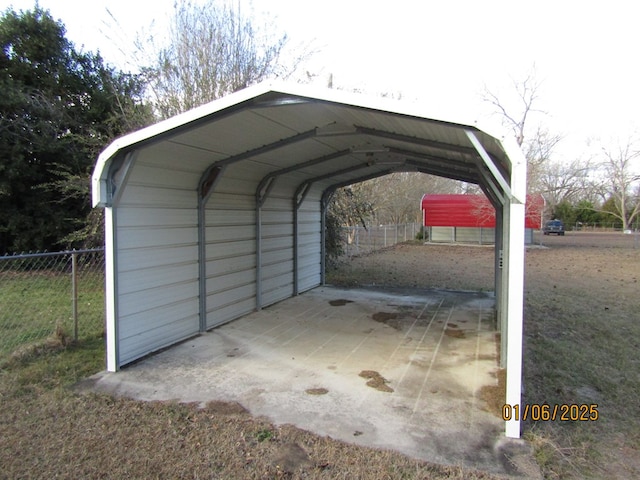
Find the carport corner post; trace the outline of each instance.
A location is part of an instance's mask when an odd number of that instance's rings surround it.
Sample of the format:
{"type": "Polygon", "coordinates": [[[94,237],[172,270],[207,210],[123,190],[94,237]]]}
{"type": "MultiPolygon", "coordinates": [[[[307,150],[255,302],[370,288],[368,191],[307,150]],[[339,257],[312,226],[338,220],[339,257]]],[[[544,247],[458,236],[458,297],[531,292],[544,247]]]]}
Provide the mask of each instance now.
{"type": "MultiPolygon", "coordinates": [[[[509,209],[509,221],[506,227],[508,231],[508,254],[507,303],[507,324],[506,383],[506,404],[513,406],[520,405],[521,398],[523,337],[524,263],[524,228],[525,204],[512,201],[505,206],[509,209]]],[[[513,417],[505,421],[505,436],[512,438],[520,438],[520,419],[513,417]]]]}

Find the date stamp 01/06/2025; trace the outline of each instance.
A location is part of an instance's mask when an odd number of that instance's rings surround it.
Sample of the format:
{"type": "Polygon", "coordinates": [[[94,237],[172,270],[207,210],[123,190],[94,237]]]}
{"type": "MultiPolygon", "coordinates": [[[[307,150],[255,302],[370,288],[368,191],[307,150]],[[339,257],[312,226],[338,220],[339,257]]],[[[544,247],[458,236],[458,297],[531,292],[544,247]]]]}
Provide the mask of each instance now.
{"type": "Polygon", "coordinates": [[[529,420],[534,421],[597,421],[599,417],[598,404],[557,404],[553,405],[545,404],[526,404],[520,405],[516,404],[512,405],[508,404],[504,404],[502,408],[502,418],[506,421],[514,420],[519,421],[525,421],[529,420]]]}

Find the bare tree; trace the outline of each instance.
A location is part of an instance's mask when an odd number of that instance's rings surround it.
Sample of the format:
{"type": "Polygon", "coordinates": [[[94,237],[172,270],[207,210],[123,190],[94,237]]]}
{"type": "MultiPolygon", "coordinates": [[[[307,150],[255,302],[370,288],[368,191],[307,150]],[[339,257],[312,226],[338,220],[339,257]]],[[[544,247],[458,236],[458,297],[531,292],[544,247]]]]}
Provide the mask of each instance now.
{"type": "Polygon", "coordinates": [[[399,224],[419,221],[421,213],[420,200],[425,193],[451,193],[458,192],[461,187],[460,182],[446,178],[414,172],[398,172],[364,182],[361,187],[373,207],[373,220],[379,224],[399,224]]]}
{"type": "Polygon", "coordinates": [[[630,137],[626,142],[620,143],[610,148],[602,148],[603,161],[601,165],[603,176],[601,188],[603,198],[612,200],[615,206],[615,212],[608,212],[622,221],[623,230],[627,230],[636,218],[640,218],[640,143],[637,139],[630,137]]]}
{"type": "Polygon", "coordinates": [[[545,177],[549,174],[548,170],[555,168],[551,164],[555,148],[562,139],[561,135],[553,134],[543,127],[539,126],[533,136],[524,142],[524,153],[527,160],[527,174],[528,180],[527,185],[529,193],[545,193],[547,189],[547,185],[545,185],[545,177]]]}
{"type": "Polygon", "coordinates": [[[539,187],[538,191],[543,194],[546,200],[548,210],[553,211],[558,204],[564,201],[573,203],[582,198],[584,194],[590,187],[590,175],[593,171],[593,167],[589,161],[577,160],[568,163],[558,162],[549,162],[541,172],[539,179],[539,187]]]}
{"type": "Polygon", "coordinates": [[[513,90],[515,101],[510,101],[515,106],[507,105],[507,100],[501,98],[485,86],[481,96],[484,101],[490,104],[501,117],[503,125],[511,129],[518,144],[522,148],[527,160],[527,189],[529,193],[539,193],[543,192],[544,187],[541,183],[546,169],[555,148],[561,140],[562,136],[550,132],[545,128],[538,125],[533,135],[529,136],[527,132],[532,113],[546,113],[536,108],[539,98],[541,83],[536,77],[535,66],[523,80],[513,80],[513,90]]]}
{"type": "Polygon", "coordinates": [[[157,114],[163,119],[208,102],[268,78],[285,77],[293,71],[307,54],[301,54],[286,65],[281,60],[288,40],[286,34],[274,35],[266,22],[264,26],[256,25],[251,12],[242,11],[239,3],[235,4],[224,0],[208,0],[202,3],[178,0],[174,5],[174,11],[165,46],[157,46],[152,39],[146,43],[138,40],[137,45],[141,51],[151,50],[151,54],[145,55],[154,57],[153,65],[141,68],[147,79],[157,114]]]}
{"type": "Polygon", "coordinates": [[[541,83],[535,76],[535,66],[523,80],[512,80],[514,90],[519,106],[513,110],[505,105],[505,101],[485,86],[481,95],[483,100],[493,106],[496,111],[500,114],[504,125],[512,129],[518,145],[522,147],[525,139],[525,130],[529,116],[533,112],[542,112],[534,108],[539,96],[539,91],[541,83]]]}

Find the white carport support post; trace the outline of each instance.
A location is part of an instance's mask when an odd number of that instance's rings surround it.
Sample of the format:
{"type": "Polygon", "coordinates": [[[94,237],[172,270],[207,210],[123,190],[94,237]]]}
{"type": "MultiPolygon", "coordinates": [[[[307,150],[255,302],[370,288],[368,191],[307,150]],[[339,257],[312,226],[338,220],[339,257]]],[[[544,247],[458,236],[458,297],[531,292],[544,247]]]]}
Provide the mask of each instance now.
{"type": "Polygon", "coordinates": [[[117,321],[116,323],[117,312],[116,266],[117,259],[116,250],[116,214],[115,207],[105,207],[105,296],[106,322],[105,326],[106,340],[106,355],[107,371],[111,372],[115,372],[119,369],[118,334],[117,321]]]}
{"type": "MultiPolygon", "coordinates": [[[[520,405],[521,397],[522,368],[523,316],[524,261],[524,226],[525,204],[512,200],[504,206],[505,216],[509,220],[503,224],[505,241],[504,246],[504,254],[503,283],[505,296],[506,316],[506,331],[502,331],[501,335],[507,337],[506,352],[506,404],[513,406],[520,405]]],[[[520,421],[516,420],[515,416],[506,422],[505,433],[507,437],[520,438],[520,421]]]]}
{"type": "MultiPolygon", "coordinates": [[[[524,238],[526,191],[526,160],[520,148],[512,138],[502,142],[511,163],[510,195],[506,195],[504,213],[507,222],[503,224],[505,236],[504,243],[506,266],[504,270],[503,284],[506,288],[506,304],[507,330],[501,334],[507,335],[506,372],[506,403],[510,405],[520,405],[521,399],[522,377],[523,335],[524,287],[524,263],[525,247],[524,238]]],[[[520,438],[520,421],[513,418],[505,423],[505,436],[513,438],[520,438]]]]}
{"type": "MultiPolygon", "coordinates": [[[[526,190],[526,161],[519,147],[512,141],[507,140],[502,142],[511,164],[511,177],[509,182],[504,178],[483,146],[472,131],[467,130],[466,134],[502,191],[504,200],[502,209],[503,249],[503,264],[500,300],[502,305],[500,322],[502,323],[501,339],[503,348],[506,337],[506,390],[505,403],[512,406],[516,405],[520,406],[522,381],[524,273],[524,229],[526,190]]],[[[505,436],[513,438],[520,438],[520,421],[514,417],[505,422],[505,436]]],[[[502,347],[501,352],[505,351],[502,347]]]]}

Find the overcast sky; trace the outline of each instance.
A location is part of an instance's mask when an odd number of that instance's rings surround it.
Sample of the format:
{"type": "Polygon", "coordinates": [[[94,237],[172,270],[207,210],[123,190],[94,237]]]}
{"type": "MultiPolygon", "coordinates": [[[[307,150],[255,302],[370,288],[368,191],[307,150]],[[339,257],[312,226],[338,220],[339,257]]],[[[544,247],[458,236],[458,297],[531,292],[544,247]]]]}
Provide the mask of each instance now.
{"type": "MultiPolygon", "coordinates": [[[[541,119],[552,132],[565,135],[557,155],[569,161],[584,154],[586,141],[591,138],[609,142],[616,136],[626,140],[640,125],[636,118],[640,109],[640,66],[638,62],[637,7],[630,1],[487,0],[447,1],[415,0],[376,1],[332,0],[315,1],[289,0],[253,0],[253,7],[257,14],[266,10],[275,21],[273,29],[288,35],[293,45],[312,40],[319,51],[306,69],[316,76],[316,83],[326,85],[329,74],[333,74],[335,86],[377,94],[384,93],[399,95],[406,101],[417,101],[424,105],[425,114],[484,125],[497,122],[489,113],[489,106],[479,99],[484,84],[506,100],[512,91],[512,79],[521,79],[535,66],[538,78],[542,83],[538,107],[548,113],[541,119]]],[[[66,25],[69,39],[86,50],[100,50],[106,61],[124,69],[133,48],[132,42],[138,31],[161,32],[172,10],[173,0],[156,0],[145,2],[130,0],[40,0],[40,4],[66,25]],[[108,16],[107,7],[118,22],[108,16]]],[[[0,0],[2,10],[11,5],[17,10],[33,8],[33,0],[0,0]]]]}

